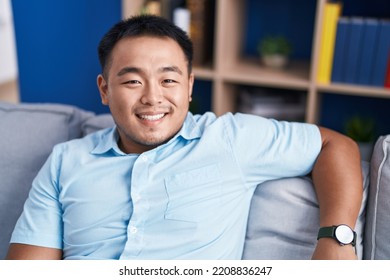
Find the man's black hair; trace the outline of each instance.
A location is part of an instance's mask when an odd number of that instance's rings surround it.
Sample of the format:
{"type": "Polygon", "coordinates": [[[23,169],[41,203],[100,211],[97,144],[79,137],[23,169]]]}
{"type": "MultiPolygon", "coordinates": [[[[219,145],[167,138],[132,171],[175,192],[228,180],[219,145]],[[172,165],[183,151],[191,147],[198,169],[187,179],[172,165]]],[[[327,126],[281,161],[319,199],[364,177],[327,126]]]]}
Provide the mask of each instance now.
{"type": "Polygon", "coordinates": [[[101,67],[102,67],[103,74],[107,79],[107,72],[110,66],[111,53],[117,42],[123,38],[144,36],[163,37],[167,37],[172,39],[177,42],[183,51],[188,63],[188,73],[190,74],[192,69],[193,47],[191,40],[185,32],[168,20],[164,18],[152,15],[137,15],[121,21],[116,24],[104,35],[99,44],[98,49],[98,54],[101,67]]]}

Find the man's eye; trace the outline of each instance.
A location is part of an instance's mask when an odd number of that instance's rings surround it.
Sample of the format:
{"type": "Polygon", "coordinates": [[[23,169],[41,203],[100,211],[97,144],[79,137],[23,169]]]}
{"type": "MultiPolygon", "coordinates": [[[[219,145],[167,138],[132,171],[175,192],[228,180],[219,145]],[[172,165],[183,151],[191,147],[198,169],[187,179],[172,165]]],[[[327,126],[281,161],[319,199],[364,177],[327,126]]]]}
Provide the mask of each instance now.
{"type": "Polygon", "coordinates": [[[131,84],[132,85],[141,84],[141,82],[137,80],[129,80],[123,83],[124,84],[131,84]]]}
{"type": "Polygon", "coordinates": [[[167,84],[171,83],[175,83],[175,80],[171,79],[166,79],[162,82],[164,83],[168,83],[167,84]]]}
{"type": "Polygon", "coordinates": [[[128,82],[131,84],[141,84],[141,82],[137,80],[132,80],[128,82]]]}

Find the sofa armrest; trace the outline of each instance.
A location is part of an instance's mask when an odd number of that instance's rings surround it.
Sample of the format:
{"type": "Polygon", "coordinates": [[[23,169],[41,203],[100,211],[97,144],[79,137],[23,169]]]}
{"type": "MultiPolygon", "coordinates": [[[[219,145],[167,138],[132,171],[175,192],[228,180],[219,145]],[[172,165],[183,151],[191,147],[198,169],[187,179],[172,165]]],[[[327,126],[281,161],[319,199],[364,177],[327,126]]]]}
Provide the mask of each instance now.
{"type": "Polygon", "coordinates": [[[370,185],[370,189],[367,210],[367,218],[365,241],[365,247],[364,259],[390,259],[390,135],[389,135],[379,137],[375,145],[371,160],[370,185]]]}

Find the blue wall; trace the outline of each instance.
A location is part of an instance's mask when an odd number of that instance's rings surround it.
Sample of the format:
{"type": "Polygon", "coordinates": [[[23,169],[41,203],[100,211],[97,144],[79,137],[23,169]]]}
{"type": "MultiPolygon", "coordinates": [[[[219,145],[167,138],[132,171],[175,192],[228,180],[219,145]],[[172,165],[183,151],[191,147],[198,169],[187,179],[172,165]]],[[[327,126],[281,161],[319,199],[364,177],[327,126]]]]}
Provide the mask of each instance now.
{"type": "Polygon", "coordinates": [[[22,102],[55,102],[75,105],[99,113],[109,111],[106,107],[101,105],[99,93],[96,84],[96,77],[101,71],[97,56],[97,46],[100,39],[107,30],[121,18],[121,0],[38,0],[32,1],[12,0],[15,29],[15,33],[17,48],[19,75],[20,97],[22,102]]]}

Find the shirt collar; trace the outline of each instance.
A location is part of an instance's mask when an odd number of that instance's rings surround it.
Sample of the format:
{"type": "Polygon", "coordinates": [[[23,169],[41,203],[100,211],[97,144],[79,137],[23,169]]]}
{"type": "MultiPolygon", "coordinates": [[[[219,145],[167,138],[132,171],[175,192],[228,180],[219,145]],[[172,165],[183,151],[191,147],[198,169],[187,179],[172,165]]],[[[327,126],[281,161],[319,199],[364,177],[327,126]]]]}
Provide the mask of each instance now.
{"type": "Polygon", "coordinates": [[[110,128],[105,130],[101,132],[99,139],[100,139],[96,146],[95,147],[91,152],[93,154],[97,154],[95,155],[109,153],[107,152],[112,151],[120,155],[126,155],[119,148],[117,142],[118,144],[119,135],[115,125],[115,127],[110,128]]]}
{"type": "MultiPolygon", "coordinates": [[[[118,144],[119,135],[116,127],[111,127],[113,128],[107,129],[100,134],[100,140],[95,147],[91,152],[93,154],[104,154],[110,151],[112,151],[119,155],[127,155],[119,149],[118,144]]],[[[169,142],[173,141],[180,136],[187,140],[191,140],[193,139],[200,138],[201,134],[201,131],[192,113],[189,112],[187,115],[182,127],[180,130],[169,142]]]]}
{"type": "Polygon", "coordinates": [[[178,133],[176,137],[180,136],[187,140],[191,140],[193,139],[200,138],[201,134],[201,131],[192,113],[189,112],[187,115],[183,125],[181,129],[178,133]]]}

